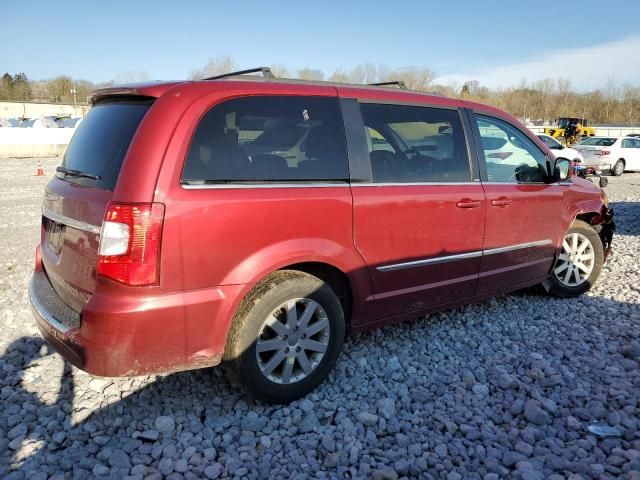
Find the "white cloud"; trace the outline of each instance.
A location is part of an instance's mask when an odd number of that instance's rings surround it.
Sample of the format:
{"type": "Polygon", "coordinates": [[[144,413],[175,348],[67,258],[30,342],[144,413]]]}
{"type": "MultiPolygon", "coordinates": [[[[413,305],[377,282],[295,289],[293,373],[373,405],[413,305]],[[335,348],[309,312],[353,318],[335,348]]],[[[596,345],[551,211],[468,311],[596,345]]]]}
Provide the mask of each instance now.
{"type": "Polygon", "coordinates": [[[477,80],[482,85],[492,87],[501,87],[517,86],[523,80],[529,82],[549,78],[562,78],[569,79],[573,87],[579,90],[602,88],[612,76],[618,82],[623,83],[640,84],[640,36],[636,35],[628,38],[587,47],[548,52],[515,64],[479,68],[474,70],[442,76],[435,80],[439,83],[457,82],[461,84],[469,80],[477,80]]]}

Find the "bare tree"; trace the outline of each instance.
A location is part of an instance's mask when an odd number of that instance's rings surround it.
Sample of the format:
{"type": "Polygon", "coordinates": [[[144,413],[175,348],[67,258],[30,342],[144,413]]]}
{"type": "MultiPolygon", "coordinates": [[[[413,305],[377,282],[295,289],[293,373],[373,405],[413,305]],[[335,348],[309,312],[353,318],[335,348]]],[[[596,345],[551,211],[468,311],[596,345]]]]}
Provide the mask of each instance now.
{"type": "Polygon", "coordinates": [[[297,78],[304,80],[308,80],[315,81],[324,79],[324,73],[320,70],[316,69],[312,69],[308,67],[304,67],[303,69],[298,70],[297,78]]]}
{"type": "Polygon", "coordinates": [[[399,69],[393,72],[394,80],[403,80],[408,89],[420,91],[428,91],[432,86],[435,76],[434,72],[427,67],[413,66],[407,66],[399,69]]]}
{"type": "Polygon", "coordinates": [[[214,58],[210,58],[205,65],[205,66],[199,69],[193,69],[189,74],[189,78],[195,80],[218,75],[231,72],[238,68],[234,59],[227,55],[221,55],[214,58]]]}
{"type": "Polygon", "coordinates": [[[350,83],[351,81],[351,77],[349,73],[341,68],[342,67],[338,67],[329,77],[328,80],[332,82],[345,83],[350,83]]]}
{"type": "Polygon", "coordinates": [[[289,71],[285,65],[281,64],[275,64],[271,66],[271,70],[274,76],[278,78],[288,78],[291,76],[290,75],[289,71]]]}

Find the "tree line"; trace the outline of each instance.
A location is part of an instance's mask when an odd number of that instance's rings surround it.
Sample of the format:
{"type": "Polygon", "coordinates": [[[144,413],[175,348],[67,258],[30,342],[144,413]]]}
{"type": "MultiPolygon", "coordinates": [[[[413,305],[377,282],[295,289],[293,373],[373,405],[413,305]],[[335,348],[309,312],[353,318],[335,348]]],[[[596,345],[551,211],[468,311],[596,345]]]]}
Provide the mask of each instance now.
{"type": "MultiPolygon", "coordinates": [[[[438,83],[436,73],[427,66],[409,66],[397,69],[383,64],[363,63],[349,69],[337,68],[328,76],[321,70],[308,67],[292,70],[281,64],[272,65],[271,70],[276,77],[309,80],[325,80],[333,82],[364,84],[391,81],[403,81],[410,90],[431,92],[451,97],[466,99],[492,105],[509,112],[518,118],[541,123],[552,123],[555,119],[566,116],[586,118],[593,124],[640,125],[640,87],[627,84],[620,84],[612,78],[601,88],[585,92],[576,91],[568,79],[560,78],[530,82],[522,81],[519,85],[505,88],[489,88],[472,79],[463,83],[452,82],[438,83]]],[[[74,103],[74,98],[80,104],[85,104],[91,91],[97,88],[118,84],[149,80],[147,72],[125,72],[110,82],[98,83],[61,76],[46,80],[32,81],[23,73],[3,75],[0,84],[0,100],[29,101],[60,103],[74,103]]],[[[240,69],[235,60],[228,56],[220,56],[208,60],[203,67],[191,70],[189,79],[199,79],[240,69]]]]}

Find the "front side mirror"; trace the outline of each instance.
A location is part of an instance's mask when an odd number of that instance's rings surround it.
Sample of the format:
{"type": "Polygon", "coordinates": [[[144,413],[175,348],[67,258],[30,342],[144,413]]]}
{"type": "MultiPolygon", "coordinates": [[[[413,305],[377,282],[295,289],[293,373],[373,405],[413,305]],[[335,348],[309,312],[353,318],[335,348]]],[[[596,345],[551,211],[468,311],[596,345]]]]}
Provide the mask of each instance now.
{"type": "Polygon", "coordinates": [[[554,167],[554,181],[563,181],[568,179],[571,175],[571,167],[572,163],[569,159],[560,157],[556,159],[554,167]]]}

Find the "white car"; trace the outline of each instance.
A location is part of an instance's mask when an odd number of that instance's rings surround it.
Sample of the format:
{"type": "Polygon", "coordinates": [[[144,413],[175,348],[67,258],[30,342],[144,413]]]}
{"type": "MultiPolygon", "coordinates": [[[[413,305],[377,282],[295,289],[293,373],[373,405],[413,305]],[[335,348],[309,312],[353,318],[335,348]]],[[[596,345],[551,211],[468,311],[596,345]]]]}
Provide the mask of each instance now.
{"type": "Polygon", "coordinates": [[[619,176],[625,171],[640,171],[640,139],[632,137],[588,137],[573,147],[583,155],[585,165],[594,167],[603,173],[608,172],[615,176],[619,176]]]}
{"type": "Polygon", "coordinates": [[[553,151],[555,157],[561,157],[566,158],[574,162],[578,162],[580,163],[584,162],[583,155],[577,150],[573,148],[567,147],[560,142],[554,138],[548,135],[544,134],[536,135],[547,147],[553,151]]]}

